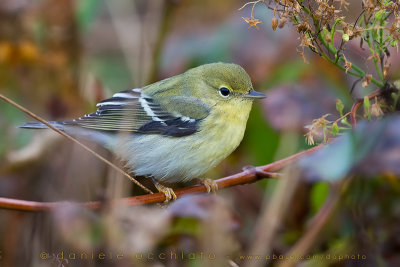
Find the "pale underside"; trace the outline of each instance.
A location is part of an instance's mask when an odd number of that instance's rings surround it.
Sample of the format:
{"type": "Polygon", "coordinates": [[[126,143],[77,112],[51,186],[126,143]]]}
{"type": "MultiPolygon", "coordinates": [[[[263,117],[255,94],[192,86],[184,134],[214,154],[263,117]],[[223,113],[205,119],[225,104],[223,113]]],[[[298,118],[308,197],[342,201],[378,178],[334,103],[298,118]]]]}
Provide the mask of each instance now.
{"type": "MultiPolygon", "coordinates": [[[[179,112],[169,112],[156,100],[139,89],[132,89],[115,94],[114,96],[99,103],[97,112],[89,114],[75,120],[70,121],[50,122],[56,127],[70,134],[88,139],[100,143],[126,162],[126,166],[134,175],[151,177],[161,182],[183,182],[200,177],[211,168],[215,166],[235,150],[242,140],[250,110],[252,100],[240,97],[234,97],[228,100],[210,101],[206,104],[197,98],[189,97],[169,97],[170,105],[179,112]]],[[[28,128],[47,128],[42,123],[28,123],[22,126],[28,128]]]]}
{"type": "MultiPolygon", "coordinates": [[[[201,176],[211,168],[215,166],[235,150],[240,143],[243,137],[249,112],[252,105],[243,105],[243,109],[232,117],[228,118],[218,109],[214,110],[209,116],[215,116],[213,123],[204,127],[198,126],[201,130],[193,134],[179,138],[166,136],[154,135],[135,135],[130,137],[121,135],[114,147],[112,149],[118,156],[126,161],[126,167],[138,176],[150,176],[161,182],[185,182],[195,178],[202,178],[201,176]]],[[[201,123],[207,123],[207,121],[201,123]]]]}

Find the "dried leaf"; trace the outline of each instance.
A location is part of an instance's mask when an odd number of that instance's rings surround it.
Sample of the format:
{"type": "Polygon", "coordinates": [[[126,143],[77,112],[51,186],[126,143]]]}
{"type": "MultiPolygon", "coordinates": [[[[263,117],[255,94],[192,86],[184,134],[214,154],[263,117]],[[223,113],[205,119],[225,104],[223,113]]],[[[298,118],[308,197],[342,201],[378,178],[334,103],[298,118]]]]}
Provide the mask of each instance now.
{"type": "Polygon", "coordinates": [[[249,24],[249,28],[252,27],[254,27],[258,29],[258,28],[257,24],[261,23],[262,25],[262,21],[258,19],[253,18],[255,17],[248,18],[242,17],[242,18],[245,22],[249,24]]]}

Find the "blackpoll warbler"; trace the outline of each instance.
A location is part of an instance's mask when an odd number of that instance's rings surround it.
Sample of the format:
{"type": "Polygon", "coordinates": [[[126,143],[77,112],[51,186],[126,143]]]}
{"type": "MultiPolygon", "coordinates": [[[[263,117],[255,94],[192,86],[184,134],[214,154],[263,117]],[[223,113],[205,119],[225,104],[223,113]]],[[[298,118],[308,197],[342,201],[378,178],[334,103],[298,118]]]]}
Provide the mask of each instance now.
{"type": "MultiPolygon", "coordinates": [[[[73,120],[49,122],[55,127],[71,135],[85,138],[99,143],[114,153],[126,162],[126,167],[136,175],[149,177],[153,179],[158,190],[166,194],[167,201],[177,197],[171,189],[159,183],[186,182],[203,175],[206,171],[215,166],[237,148],[243,137],[247,121],[253,100],[257,98],[265,98],[264,94],[254,91],[250,78],[243,68],[235,64],[219,63],[213,63],[200,66],[189,70],[184,73],[141,88],[123,91],[115,94],[110,98],[97,103],[98,111],[73,120]]],[[[37,122],[31,122],[20,126],[24,128],[48,128],[44,124],[37,122]]],[[[216,183],[209,179],[204,179],[203,183],[207,186],[208,191],[217,189],[216,183]]]]}

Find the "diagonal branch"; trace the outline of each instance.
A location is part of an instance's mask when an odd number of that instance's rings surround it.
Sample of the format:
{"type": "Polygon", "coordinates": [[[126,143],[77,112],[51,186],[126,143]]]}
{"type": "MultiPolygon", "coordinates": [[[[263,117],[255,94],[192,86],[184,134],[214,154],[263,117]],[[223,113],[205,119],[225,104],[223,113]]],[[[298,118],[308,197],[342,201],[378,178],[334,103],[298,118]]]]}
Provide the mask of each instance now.
{"type": "Polygon", "coordinates": [[[127,173],[117,166],[88,147],[70,135],[58,129],[39,116],[30,111],[13,101],[7,97],[1,94],[0,95],[0,99],[1,99],[17,108],[33,118],[44,124],[51,129],[70,140],[74,142],[89,152],[97,158],[102,161],[121,174],[129,179],[141,188],[148,193],[153,194],[151,190],[147,188],[127,173]]]}
{"type": "MultiPolygon", "coordinates": [[[[280,176],[275,172],[280,170],[297,160],[322,148],[325,145],[321,144],[283,159],[274,162],[263,166],[255,167],[248,167],[242,172],[216,180],[219,189],[229,188],[238,185],[242,185],[255,182],[265,178],[276,178],[280,176]]],[[[20,200],[8,198],[0,198],[0,208],[25,211],[46,211],[54,209],[61,208],[65,202],[40,202],[20,200]]],[[[156,193],[152,194],[149,194],[125,198],[110,201],[112,205],[126,205],[131,206],[158,203],[162,203],[165,199],[165,195],[162,193],[156,193]]],[[[173,190],[178,198],[188,194],[203,193],[207,192],[206,187],[202,184],[173,190]]],[[[85,206],[91,209],[99,209],[105,202],[95,201],[82,203],[85,206]]]]}

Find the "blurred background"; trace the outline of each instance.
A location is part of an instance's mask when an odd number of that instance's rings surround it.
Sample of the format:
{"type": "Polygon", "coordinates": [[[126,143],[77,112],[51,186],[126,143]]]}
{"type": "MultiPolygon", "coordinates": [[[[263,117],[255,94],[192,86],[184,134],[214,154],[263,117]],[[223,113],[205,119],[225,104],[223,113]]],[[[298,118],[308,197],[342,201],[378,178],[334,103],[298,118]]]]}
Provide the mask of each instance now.
{"type": "MultiPolygon", "coordinates": [[[[244,140],[235,152],[206,176],[212,178],[219,178],[242,171],[242,167],[264,165],[308,148],[304,138],[305,126],[325,114],[333,114],[332,120],[339,117],[334,104],[339,97],[348,111],[354,100],[377,88],[362,88],[359,83],[351,95],[350,90],[355,80],[311,52],[306,51],[307,65],[297,53],[298,33],[289,26],[274,32],[271,27],[273,12],[261,4],[254,9],[254,16],[262,21],[258,29],[248,27],[241,17],[249,17],[251,6],[238,10],[246,1],[180,0],[56,0],[1,0],[0,5],[0,92],[47,120],[71,119],[93,111],[97,102],[119,91],[139,87],[183,72],[189,68],[212,62],[231,62],[241,65],[249,74],[256,90],[266,93],[269,97],[255,104],[250,116],[244,140]]],[[[16,127],[32,119],[8,103],[0,102],[0,197],[39,201],[72,201],[68,205],[53,212],[25,212],[0,209],[0,266],[227,266],[297,264],[296,261],[272,259],[273,255],[284,255],[298,242],[313,222],[308,219],[316,215],[331,191],[330,183],[318,181],[310,183],[298,182],[283,205],[274,203],[279,186],[276,180],[270,179],[221,191],[215,196],[188,196],[167,206],[109,207],[105,204],[99,211],[93,211],[72,203],[125,197],[143,193],[124,177],[114,172],[83,149],[50,131],[33,131],[20,129],[16,127]],[[262,261],[247,257],[255,250],[253,242],[263,229],[267,231],[272,222],[273,230],[262,242],[266,247],[261,254],[262,261]],[[273,207],[284,210],[274,218],[273,207]],[[90,259],[81,260],[81,253],[87,253],[90,259]]],[[[330,266],[400,264],[400,199],[400,184],[396,178],[390,179],[376,175],[375,179],[355,181],[320,235],[307,244],[309,249],[301,264],[307,266],[330,266]],[[338,255],[349,256],[345,261],[338,255]]],[[[353,59],[370,68],[365,52],[356,43],[351,46],[353,59]]],[[[400,78],[399,59],[396,51],[392,51],[390,75],[393,79],[400,78]]],[[[108,151],[84,141],[89,146],[119,164],[108,151]]],[[[350,22],[361,12],[356,8],[348,11],[350,22]]],[[[348,1],[355,7],[360,6],[359,1],[348,1]]]]}

